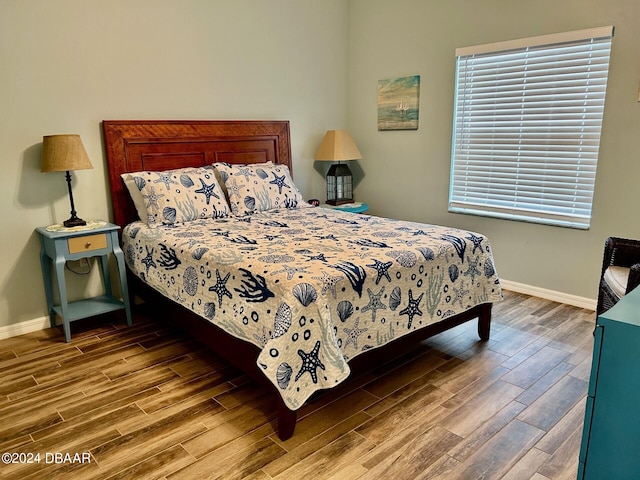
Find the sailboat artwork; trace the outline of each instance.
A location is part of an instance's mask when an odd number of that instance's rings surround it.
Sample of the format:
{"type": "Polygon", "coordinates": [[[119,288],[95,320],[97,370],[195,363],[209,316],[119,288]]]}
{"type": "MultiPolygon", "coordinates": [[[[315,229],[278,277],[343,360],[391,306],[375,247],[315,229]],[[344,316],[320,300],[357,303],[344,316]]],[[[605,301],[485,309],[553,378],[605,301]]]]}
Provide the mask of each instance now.
{"type": "Polygon", "coordinates": [[[402,116],[403,115],[404,116],[409,109],[408,105],[403,98],[398,104],[396,108],[396,111],[400,112],[402,116]]]}
{"type": "Polygon", "coordinates": [[[378,85],[378,130],[414,130],[418,129],[419,108],[419,98],[420,76],[399,77],[385,80],[379,80],[378,85]]]}

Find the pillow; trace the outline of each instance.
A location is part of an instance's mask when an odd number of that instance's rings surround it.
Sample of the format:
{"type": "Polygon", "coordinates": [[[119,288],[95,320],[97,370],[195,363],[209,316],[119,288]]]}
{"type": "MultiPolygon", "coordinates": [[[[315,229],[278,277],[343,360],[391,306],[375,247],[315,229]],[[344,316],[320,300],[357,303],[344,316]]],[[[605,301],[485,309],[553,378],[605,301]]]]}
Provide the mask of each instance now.
{"type": "Polygon", "coordinates": [[[156,227],[160,225],[172,225],[204,218],[217,218],[229,216],[229,206],[216,178],[214,170],[210,167],[186,168],[167,171],[145,171],[123,174],[122,177],[129,191],[139,216],[141,220],[145,222],[151,227],[156,227]]]}
{"type": "Polygon", "coordinates": [[[134,174],[127,173],[121,174],[121,178],[122,178],[131,198],[133,202],[138,215],[138,218],[146,223],[147,218],[146,209],[146,205],[143,197],[137,185],[133,175],[134,174]]]}
{"type": "Polygon", "coordinates": [[[308,207],[299,190],[293,182],[288,167],[285,165],[268,162],[260,164],[239,165],[226,163],[215,163],[213,166],[220,175],[228,194],[229,203],[232,213],[239,216],[249,215],[256,212],[284,208],[297,208],[308,207]]]}
{"type": "MultiPolygon", "coordinates": [[[[221,162],[219,163],[215,163],[211,166],[213,167],[218,181],[221,186],[225,196],[228,202],[229,197],[227,189],[225,185],[224,180],[220,171],[215,166],[221,164],[228,165],[232,165],[226,162],[221,162]]],[[[238,165],[237,164],[238,168],[243,167],[259,167],[261,166],[266,169],[271,167],[274,165],[272,161],[267,162],[252,164],[246,164],[238,165]]]]}

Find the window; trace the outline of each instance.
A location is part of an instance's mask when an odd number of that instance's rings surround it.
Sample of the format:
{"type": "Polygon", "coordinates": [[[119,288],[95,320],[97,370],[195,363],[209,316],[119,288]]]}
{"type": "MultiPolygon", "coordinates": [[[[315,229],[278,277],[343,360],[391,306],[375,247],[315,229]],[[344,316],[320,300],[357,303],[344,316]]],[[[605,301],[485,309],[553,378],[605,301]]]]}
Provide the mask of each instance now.
{"type": "Polygon", "coordinates": [[[589,228],[603,114],[613,26],[457,49],[456,84],[449,211],[565,226],[585,229],[589,228]]]}

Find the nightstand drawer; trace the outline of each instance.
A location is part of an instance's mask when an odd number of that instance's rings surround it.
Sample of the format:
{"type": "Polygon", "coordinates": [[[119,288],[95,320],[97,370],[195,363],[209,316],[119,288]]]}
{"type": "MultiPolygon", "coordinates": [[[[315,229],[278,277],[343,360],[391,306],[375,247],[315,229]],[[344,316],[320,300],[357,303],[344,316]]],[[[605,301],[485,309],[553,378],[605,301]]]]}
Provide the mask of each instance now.
{"type": "Polygon", "coordinates": [[[104,249],[107,248],[107,234],[100,234],[69,238],[67,241],[69,253],[72,254],[104,249]]]}

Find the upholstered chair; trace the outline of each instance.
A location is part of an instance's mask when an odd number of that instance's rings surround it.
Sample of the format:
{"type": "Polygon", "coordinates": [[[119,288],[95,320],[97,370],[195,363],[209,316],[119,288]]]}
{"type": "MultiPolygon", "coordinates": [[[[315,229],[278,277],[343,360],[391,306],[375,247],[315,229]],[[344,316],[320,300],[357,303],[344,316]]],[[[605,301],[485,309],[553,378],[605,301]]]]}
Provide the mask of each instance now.
{"type": "Polygon", "coordinates": [[[640,240],[635,240],[611,237],[606,240],[605,244],[597,307],[597,315],[601,314],[617,303],[620,298],[640,284],[640,240]]]}

